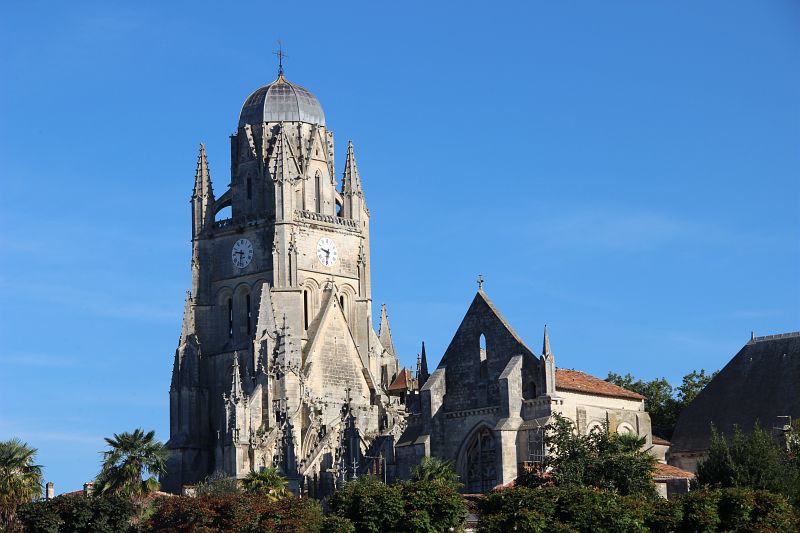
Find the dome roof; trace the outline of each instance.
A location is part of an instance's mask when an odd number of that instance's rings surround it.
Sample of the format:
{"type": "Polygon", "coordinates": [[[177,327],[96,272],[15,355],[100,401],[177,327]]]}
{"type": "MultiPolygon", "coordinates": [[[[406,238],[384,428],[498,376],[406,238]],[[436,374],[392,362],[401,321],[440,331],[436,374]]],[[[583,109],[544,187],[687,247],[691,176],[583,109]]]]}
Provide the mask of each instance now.
{"type": "Polygon", "coordinates": [[[240,113],[239,127],[249,124],[259,124],[263,122],[298,121],[325,126],[325,120],[324,113],[318,99],[310,92],[301,86],[288,82],[281,73],[276,80],[258,89],[249,96],[245,102],[240,113]]]}

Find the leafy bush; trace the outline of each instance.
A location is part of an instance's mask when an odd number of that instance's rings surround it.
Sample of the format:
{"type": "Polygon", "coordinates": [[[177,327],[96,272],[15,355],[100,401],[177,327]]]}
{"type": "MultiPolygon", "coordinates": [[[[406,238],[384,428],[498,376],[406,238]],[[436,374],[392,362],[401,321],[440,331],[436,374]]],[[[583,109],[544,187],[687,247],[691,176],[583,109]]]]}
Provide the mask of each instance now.
{"type": "Polygon", "coordinates": [[[223,496],[241,494],[243,491],[238,479],[232,477],[221,471],[216,471],[208,476],[205,480],[194,486],[194,496],[201,497],[206,497],[223,496]]]}
{"type": "Polygon", "coordinates": [[[226,531],[234,533],[247,533],[259,531],[279,531],[289,533],[316,533],[321,530],[323,518],[321,507],[317,500],[290,497],[277,501],[266,495],[230,495],[226,496],[193,498],[189,497],[174,497],[161,499],[154,514],[146,523],[147,530],[174,533],[182,532],[209,533],[217,531],[226,531]]]}
{"type": "Polygon", "coordinates": [[[575,433],[573,421],[556,414],[546,427],[544,439],[548,449],[548,454],[539,468],[525,473],[516,480],[518,485],[533,487],[548,485],[585,487],[614,490],[624,495],[634,494],[652,497],[655,493],[652,477],[655,459],[647,450],[642,450],[645,440],[634,435],[612,435],[606,430],[596,430],[587,435],[575,433]]]}
{"type": "Polygon", "coordinates": [[[331,496],[329,504],[334,516],[346,518],[353,524],[356,533],[388,532],[419,533],[429,533],[460,529],[467,514],[466,500],[457,492],[457,486],[448,475],[443,476],[432,476],[432,480],[409,482],[396,485],[385,485],[373,476],[366,476],[345,484],[342,488],[331,496]]]}
{"type": "Polygon", "coordinates": [[[479,530],[484,533],[565,531],[580,532],[677,532],[684,533],[730,531],[768,531],[773,532],[796,531],[800,529],[798,514],[784,496],[768,492],[737,488],[725,489],[697,490],[671,501],[661,499],[619,495],[615,492],[582,487],[551,487],[536,488],[520,487],[492,492],[478,500],[479,530]]]}
{"type": "Polygon", "coordinates": [[[395,531],[401,526],[404,515],[405,502],[399,485],[386,485],[373,476],[364,476],[346,484],[329,498],[329,505],[334,514],[350,519],[354,523],[356,533],[375,533],[387,531],[395,531]]]}
{"type": "Polygon", "coordinates": [[[756,424],[749,435],[745,435],[738,427],[734,427],[732,438],[727,439],[712,427],[712,437],[707,458],[698,465],[697,476],[697,485],[711,487],[739,487],[765,490],[786,495],[796,506],[800,506],[800,461],[793,449],[780,446],[769,433],[756,424]]]}
{"type": "Polygon", "coordinates": [[[24,527],[26,533],[57,533],[61,531],[68,531],[72,533],[117,533],[127,531],[136,506],[128,499],[120,496],[108,496],[88,497],[75,495],[73,496],[60,496],[51,500],[27,504],[20,509],[20,520],[24,527]]]}
{"type": "Polygon", "coordinates": [[[324,518],[321,533],[355,533],[355,526],[349,519],[336,515],[331,515],[324,518]]]}
{"type": "Polygon", "coordinates": [[[576,486],[556,487],[552,486],[537,488],[520,487],[492,492],[478,501],[479,531],[486,533],[497,533],[515,530],[525,532],[562,531],[622,532],[645,532],[651,530],[650,525],[654,511],[655,498],[650,499],[619,495],[615,492],[576,486]]]}

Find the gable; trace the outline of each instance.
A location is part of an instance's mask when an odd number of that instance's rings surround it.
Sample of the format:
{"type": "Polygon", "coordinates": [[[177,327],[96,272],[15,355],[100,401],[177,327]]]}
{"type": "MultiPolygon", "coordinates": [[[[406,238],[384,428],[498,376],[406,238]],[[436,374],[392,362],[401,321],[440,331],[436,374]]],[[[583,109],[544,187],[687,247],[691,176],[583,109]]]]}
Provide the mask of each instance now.
{"type": "Polygon", "coordinates": [[[541,389],[540,361],[516,333],[483,292],[479,290],[447,349],[439,367],[447,367],[446,380],[445,410],[450,411],[495,405],[499,402],[498,391],[499,377],[512,357],[519,355],[523,356],[523,398],[534,398],[541,389]],[[481,336],[485,342],[485,351],[481,350],[481,336]]]}
{"type": "Polygon", "coordinates": [[[364,367],[346,320],[334,291],[327,291],[327,301],[322,315],[314,331],[309,331],[309,338],[304,355],[304,372],[312,395],[338,405],[347,402],[348,391],[354,403],[368,404],[371,396],[369,374],[364,367]]]}

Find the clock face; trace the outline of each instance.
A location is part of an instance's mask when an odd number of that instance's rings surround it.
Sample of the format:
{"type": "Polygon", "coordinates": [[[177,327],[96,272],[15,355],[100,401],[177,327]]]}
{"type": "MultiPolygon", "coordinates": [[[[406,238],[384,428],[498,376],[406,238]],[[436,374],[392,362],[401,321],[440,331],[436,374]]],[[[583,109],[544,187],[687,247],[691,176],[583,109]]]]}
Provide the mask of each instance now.
{"type": "Polygon", "coordinates": [[[317,255],[322,265],[330,267],[337,261],[337,250],[334,242],[330,238],[324,237],[318,241],[317,248],[317,255]]]}
{"type": "Polygon", "coordinates": [[[248,266],[252,260],[253,256],[253,244],[247,239],[242,238],[236,241],[232,249],[232,261],[235,267],[242,269],[248,266]]]}

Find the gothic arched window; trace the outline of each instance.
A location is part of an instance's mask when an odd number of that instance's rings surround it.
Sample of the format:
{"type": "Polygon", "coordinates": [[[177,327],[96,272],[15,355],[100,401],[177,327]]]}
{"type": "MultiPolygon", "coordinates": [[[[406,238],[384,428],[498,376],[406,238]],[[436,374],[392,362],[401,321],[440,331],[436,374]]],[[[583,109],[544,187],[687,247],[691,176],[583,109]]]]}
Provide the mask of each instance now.
{"type": "Polygon", "coordinates": [[[484,334],[481,334],[479,338],[479,347],[480,369],[480,380],[487,380],[488,378],[487,346],[486,342],[486,338],[484,334]]]}
{"type": "Polygon", "coordinates": [[[486,492],[492,489],[498,484],[496,458],[496,441],[490,429],[486,427],[482,427],[473,435],[466,452],[466,488],[468,493],[479,493],[486,492]]]}

